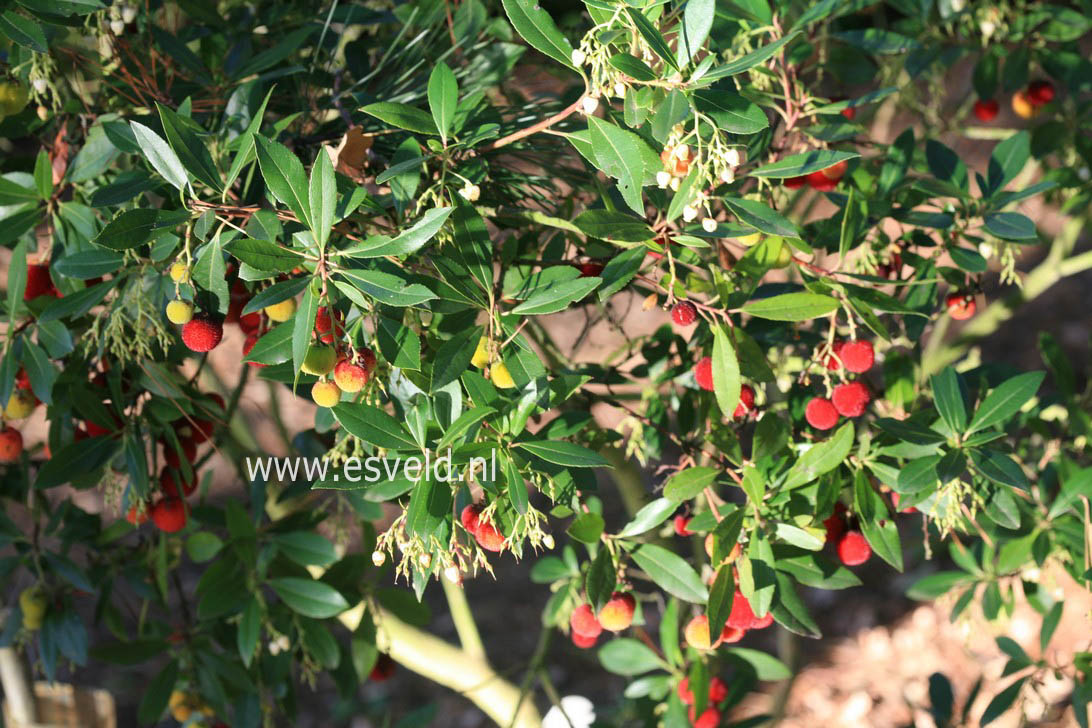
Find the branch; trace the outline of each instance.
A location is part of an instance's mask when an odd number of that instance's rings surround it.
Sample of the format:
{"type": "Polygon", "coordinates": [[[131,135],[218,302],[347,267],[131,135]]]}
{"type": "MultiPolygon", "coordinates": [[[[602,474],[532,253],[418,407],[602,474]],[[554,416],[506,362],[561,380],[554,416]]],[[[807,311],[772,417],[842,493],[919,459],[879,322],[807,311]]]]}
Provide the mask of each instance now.
{"type": "MultiPolygon", "coordinates": [[[[541,728],[541,718],[535,706],[529,701],[522,701],[519,688],[498,675],[484,658],[477,658],[429,633],[407,624],[385,608],[376,606],[371,612],[375,619],[378,647],[394,660],[408,669],[430,680],[459,693],[471,701],[492,719],[497,725],[515,728],[541,728]]],[[[339,615],[339,620],[353,632],[365,616],[365,604],[339,615]]]]}
{"type": "Polygon", "coordinates": [[[557,113],[535,124],[501,138],[483,148],[481,152],[488,152],[505,146],[526,137],[547,129],[576,112],[581,107],[584,97],[584,93],[574,103],[557,113]]]}

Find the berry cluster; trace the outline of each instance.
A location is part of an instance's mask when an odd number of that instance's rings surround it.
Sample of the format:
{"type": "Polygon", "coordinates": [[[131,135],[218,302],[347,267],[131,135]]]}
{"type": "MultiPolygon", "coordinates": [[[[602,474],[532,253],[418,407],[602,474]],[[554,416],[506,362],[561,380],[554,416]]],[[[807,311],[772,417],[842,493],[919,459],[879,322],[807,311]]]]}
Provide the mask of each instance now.
{"type": "Polygon", "coordinates": [[[632,624],[636,608],[636,601],[632,593],[615,591],[596,614],[592,607],[587,603],[579,605],[570,615],[571,638],[574,644],[583,649],[587,649],[595,645],[598,638],[604,629],[613,632],[622,632],[632,624]]]}
{"type": "MultiPolygon", "coordinates": [[[[843,381],[832,389],[830,398],[816,397],[811,399],[806,406],[805,415],[807,422],[813,427],[819,430],[829,430],[837,424],[840,416],[859,417],[864,413],[871,399],[871,395],[863,380],[843,381]]],[[[831,346],[825,360],[826,367],[833,371],[844,371],[859,374],[867,372],[874,364],[874,346],[868,341],[837,341],[831,346]]]]}
{"type": "Polygon", "coordinates": [[[844,160],[829,167],[812,172],[807,175],[783,179],[782,183],[786,188],[797,189],[807,185],[818,191],[831,191],[835,189],[845,175],[849,164],[844,160]]]}

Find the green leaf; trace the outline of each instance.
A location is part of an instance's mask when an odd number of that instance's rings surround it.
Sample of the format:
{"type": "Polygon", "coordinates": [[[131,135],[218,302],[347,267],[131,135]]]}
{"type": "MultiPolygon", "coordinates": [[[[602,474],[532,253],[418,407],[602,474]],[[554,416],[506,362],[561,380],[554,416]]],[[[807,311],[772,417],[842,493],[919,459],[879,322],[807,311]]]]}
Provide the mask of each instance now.
{"type": "Polygon", "coordinates": [[[583,277],[572,280],[557,283],[536,291],[526,300],[512,309],[510,313],[528,316],[554,313],[565,309],[573,302],[581,300],[598,287],[602,280],[598,277],[583,277]]]}
{"type": "Polygon", "coordinates": [[[853,30],[839,31],[831,33],[833,37],[855,46],[869,53],[876,54],[901,54],[918,48],[920,44],[915,40],[899,34],[893,31],[876,28],[868,28],[853,30]]]}
{"type": "Polygon", "coordinates": [[[1022,677],[1014,682],[993,698],[987,706],[983,713],[979,723],[980,726],[985,726],[999,718],[1010,708],[1017,698],[1028,679],[1027,677],[1022,677]]]}
{"type": "Polygon", "coordinates": [[[218,192],[223,189],[219,173],[207,149],[189,124],[184,121],[172,110],[156,102],[162,126],[170,146],[185,169],[196,178],[218,192]]]}
{"type": "Polygon", "coordinates": [[[923,457],[912,460],[899,470],[897,483],[893,485],[894,489],[901,494],[915,493],[935,485],[938,479],[937,466],[941,459],[940,455],[923,457]]]}
{"type": "Polygon", "coordinates": [[[809,483],[824,474],[838,467],[848,455],[852,447],[854,439],[854,426],[852,422],[846,422],[827,440],[815,444],[802,455],[793,465],[787,474],[783,487],[789,489],[809,483]]]}
{"type": "Polygon", "coordinates": [[[330,156],[325,150],[320,150],[312,168],[308,191],[308,199],[310,215],[310,226],[320,249],[324,248],[329,238],[333,224],[338,198],[336,180],[330,156]]]}
{"type": "Polygon", "coordinates": [[[918,580],[907,591],[907,596],[912,599],[920,601],[932,601],[959,585],[974,580],[971,575],[961,571],[941,571],[929,575],[918,580]]]}
{"type": "Polygon", "coordinates": [[[613,257],[607,264],[599,276],[603,282],[598,291],[598,297],[601,302],[605,301],[628,284],[639,270],[646,256],[646,250],[640,247],[635,247],[613,257]]]}
{"type": "Polygon", "coordinates": [[[583,543],[590,544],[598,542],[604,530],[605,525],[602,516],[593,512],[581,513],[577,518],[576,517],[566,530],[566,533],[573,538],[583,543]]]}
{"type": "Polygon", "coordinates": [[[151,240],[155,232],[176,227],[190,218],[189,213],[184,210],[163,210],[151,208],[138,208],[121,212],[105,226],[93,240],[95,244],[119,251],[135,248],[151,240]]]}
{"type": "Polygon", "coordinates": [[[178,156],[168,144],[151,129],[135,121],[130,121],[130,125],[143,155],[157,172],[169,183],[180,190],[189,185],[189,179],[185,168],[178,156]]]}
{"type": "Polygon", "coordinates": [[[703,604],[708,600],[708,591],[698,575],[687,561],[665,548],[652,544],[643,544],[633,551],[631,555],[635,563],[659,586],[670,594],[689,602],[703,604]]]}
{"type": "Polygon", "coordinates": [[[337,555],[331,542],[319,534],[308,531],[294,531],[285,533],[279,533],[274,536],[273,541],[281,552],[291,560],[303,566],[315,565],[320,566],[328,566],[337,561],[337,555]]]}
{"type": "Polygon", "coordinates": [[[430,391],[436,392],[451,382],[456,381],[469,366],[483,331],[482,327],[472,327],[458,333],[449,340],[441,345],[437,351],[433,367],[430,391]]]}
{"type": "Polygon", "coordinates": [[[683,20],[678,34],[677,47],[678,66],[684,67],[691,61],[704,44],[711,30],[716,10],[715,0],[687,0],[683,12],[683,20]]]}
{"type": "MultiPolygon", "coordinates": [[[[734,134],[749,135],[761,131],[769,126],[768,118],[762,109],[742,96],[728,91],[706,89],[694,91],[692,97],[695,108],[709,116],[721,130],[734,134]]],[[[688,9],[694,0],[689,0],[687,7],[688,9]]]]}
{"type": "Polygon", "coordinates": [[[225,187],[230,188],[241,173],[243,168],[255,158],[255,138],[263,121],[266,107],[275,89],[275,84],[269,90],[240,138],[239,143],[225,182],[225,187]]]}
{"type": "Polygon", "coordinates": [[[12,11],[4,11],[0,16],[0,33],[8,37],[12,42],[38,53],[45,54],[49,52],[48,44],[41,26],[33,20],[12,11]]]}
{"type": "Polygon", "coordinates": [[[372,270],[342,269],[339,274],[350,282],[358,290],[384,304],[396,307],[414,307],[438,297],[421,283],[408,284],[405,280],[393,274],[372,270]]]}
{"type": "Polygon", "coordinates": [[[376,236],[366,239],[359,245],[347,249],[340,253],[355,258],[371,258],[389,256],[404,257],[418,251],[437,234],[455,208],[451,207],[439,207],[428,210],[411,228],[402,232],[394,238],[383,236],[376,236]]]}
{"type": "Polygon", "coordinates": [[[666,482],[663,490],[664,498],[677,505],[698,496],[704,489],[715,481],[719,471],[710,467],[701,466],[682,469],[675,474],[666,482]]]}
{"type": "Polygon", "coordinates": [[[766,681],[778,681],[787,679],[792,676],[791,670],[782,662],[773,656],[761,651],[748,648],[736,647],[730,647],[722,650],[718,654],[723,654],[732,659],[739,660],[750,666],[759,680],[766,681]]]}
{"type": "Polygon", "coordinates": [[[600,547],[588,570],[585,581],[585,590],[588,602],[597,613],[612,594],[616,581],[615,566],[609,549],[600,547]]]}
{"type": "Polygon", "coordinates": [[[51,264],[51,270],[65,277],[86,280],[117,271],[121,266],[124,260],[122,254],[108,250],[90,249],[68,254],[51,264]]]}
{"type": "Polygon", "coordinates": [[[765,165],[749,173],[753,176],[773,178],[785,178],[802,176],[831,167],[839,162],[860,157],[859,153],[831,150],[815,150],[789,156],[769,165],[765,165]]]}
{"type": "Polygon", "coordinates": [[[710,588],[706,614],[709,621],[709,629],[710,635],[720,635],[733,608],[735,588],[734,566],[725,563],[718,570],[710,588]]]}
{"type": "Polygon", "coordinates": [[[322,582],[303,578],[285,577],[269,580],[269,584],[274,591],[289,608],[302,615],[317,619],[326,619],[337,615],[349,608],[348,602],[336,589],[322,582]]]}
{"type": "Polygon", "coordinates": [[[173,690],[178,679],[179,667],[177,660],[171,660],[152,680],[145,692],[140,704],[137,718],[143,724],[152,724],[157,722],[167,707],[170,695],[173,690]]]}
{"type": "Polygon", "coordinates": [[[643,242],[655,238],[655,233],[644,220],[622,211],[601,209],[589,209],[580,214],[573,222],[581,231],[590,237],[606,240],[634,243],[643,242]]]}
{"type": "Polygon", "coordinates": [[[798,238],[802,235],[795,224],[764,203],[759,201],[740,198],[726,197],[721,199],[726,206],[741,222],[769,235],[798,238]]]}
{"type": "Polygon", "coordinates": [[[215,305],[208,305],[207,309],[222,314],[226,314],[230,304],[230,294],[219,234],[199,251],[192,275],[195,285],[207,292],[215,301],[215,305]]]}
{"type": "Polygon", "coordinates": [[[644,61],[628,53],[618,53],[609,58],[609,63],[618,70],[636,80],[645,82],[655,80],[657,75],[644,61]]]}
{"type": "Polygon", "coordinates": [[[713,69],[702,77],[702,81],[710,81],[735,75],[742,73],[760,64],[772,57],[799,34],[800,30],[792,30],[788,34],[765,46],[759,48],[731,61],[713,69]]]}
{"type": "Polygon", "coordinates": [[[260,271],[277,273],[290,271],[302,263],[303,259],[299,253],[266,240],[251,238],[238,238],[227,243],[224,248],[228,253],[240,261],[260,271]]]}
{"type": "Polygon", "coordinates": [[[1029,486],[1028,479],[1018,464],[1006,454],[992,449],[984,448],[970,450],[970,458],[976,469],[985,477],[997,484],[1026,490],[1029,486]]]}
{"type": "Polygon", "coordinates": [[[654,670],[663,669],[664,665],[654,652],[642,642],[632,638],[622,638],[609,641],[600,648],[598,654],[600,662],[607,671],[617,675],[631,676],[640,674],[654,670]]]}
{"type": "Polygon", "coordinates": [[[678,503],[670,498],[664,497],[655,500],[642,507],[628,524],[616,535],[620,538],[627,538],[642,534],[660,525],[677,509],[678,503]]]}
{"type": "Polygon", "coordinates": [[[200,531],[190,536],[186,542],[186,550],[191,560],[200,564],[211,560],[220,552],[224,545],[222,540],[214,533],[207,531],[200,531]]]}
{"type": "Polygon", "coordinates": [[[680,89],[673,89],[657,107],[651,123],[651,131],[653,138],[662,144],[666,143],[672,129],[678,124],[690,116],[692,112],[690,103],[686,95],[680,89]]]}
{"type": "Polygon", "coordinates": [[[401,422],[377,407],[368,404],[342,402],[333,409],[334,417],[352,434],[378,447],[388,449],[417,449],[417,444],[401,422]]]}
{"type": "Polygon", "coordinates": [[[528,441],[516,442],[512,445],[523,449],[548,462],[567,467],[611,467],[609,462],[596,452],[577,444],[565,441],[543,441],[528,441]]]}
{"type": "Polygon", "coordinates": [[[37,202],[40,198],[36,191],[18,184],[10,180],[0,177],[0,206],[12,206],[27,203],[37,202]]]}
{"type": "Polygon", "coordinates": [[[628,6],[626,10],[640,33],[654,52],[662,59],[668,63],[676,70],[680,70],[674,54],[658,29],[638,10],[628,6]]]}
{"type": "Polygon", "coordinates": [[[361,111],[377,118],[386,123],[396,127],[417,133],[433,135],[438,133],[434,120],[428,113],[415,107],[400,103],[388,102],[376,102],[363,107],[361,111]]]}
{"type": "Polygon", "coordinates": [[[781,321],[802,321],[820,317],[832,313],[840,307],[838,301],[832,297],[808,292],[782,294],[764,299],[753,299],[743,306],[744,312],[760,318],[781,321]]]}
{"type": "Polygon", "coordinates": [[[451,489],[447,483],[432,480],[427,472],[422,472],[422,476],[414,487],[406,513],[406,527],[409,532],[427,542],[438,534],[440,528],[445,524],[447,516],[451,512],[453,499],[451,489]]]}
{"type": "Polygon", "coordinates": [[[1035,395],[1045,376],[1045,372],[1037,371],[1023,374],[1008,379],[993,390],[983,401],[976,411],[966,431],[968,435],[1004,422],[1019,411],[1023,405],[1035,395]]]}
{"type": "Polygon", "coordinates": [[[725,417],[733,417],[740,400],[741,384],[739,365],[734,347],[730,341],[723,324],[716,324],[712,329],[714,340],[712,359],[712,371],[715,397],[722,412],[725,417]]]}
{"type": "Polygon", "coordinates": [[[935,404],[939,413],[951,431],[958,433],[963,432],[967,425],[967,414],[960,377],[950,365],[940,372],[932,376],[930,380],[933,391],[935,404]]]}
{"type": "Polygon", "coordinates": [[[990,234],[1002,239],[1015,241],[1028,240],[1037,240],[1038,236],[1034,222],[1023,214],[1015,212],[997,212],[986,214],[984,218],[984,229],[990,234]]]}
{"type": "Polygon", "coordinates": [[[258,134],[255,138],[257,156],[260,169],[268,190],[276,200],[287,206],[301,222],[310,228],[313,224],[310,215],[308,181],[301,162],[289,149],[258,134]]]}
{"type": "Polygon", "coordinates": [[[946,440],[945,436],[933,430],[909,420],[897,420],[889,418],[880,418],[876,420],[876,425],[886,432],[901,440],[919,445],[932,445],[941,443],[946,440]]]}
{"type": "Polygon", "coordinates": [[[260,635],[261,621],[261,607],[257,598],[251,598],[240,619],[237,629],[237,648],[245,667],[249,668],[250,664],[254,657],[260,635]]]}
{"type": "Polygon", "coordinates": [[[435,65],[429,79],[427,92],[430,110],[436,127],[440,134],[442,142],[446,144],[447,134],[450,130],[455,114],[458,102],[458,85],[454,74],[448,66],[441,61],[435,65]]]}
{"type": "Polygon", "coordinates": [[[502,0],[502,5],[513,27],[531,46],[569,68],[574,68],[571,57],[573,49],[569,41],[558,29],[551,15],[538,4],[536,0],[502,0]]]}
{"type": "Polygon", "coordinates": [[[987,176],[989,194],[1000,190],[1015,178],[1022,170],[1030,157],[1031,151],[1030,147],[1031,135],[1027,130],[1021,130],[998,144],[994,149],[989,161],[987,176]]]}
{"type": "Polygon", "coordinates": [[[776,579],[777,584],[776,593],[777,598],[773,605],[771,610],[776,621],[790,631],[803,636],[816,638],[821,636],[821,632],[804,603],[800,598],[790,577],[784,573],[776,572],[776,579]]]}
{"type": "Polygon", "coordinates": [[[636,134],[593,116],[589,118],[590,139],[597,164],[607,175],[617,180],[619,191],[626,202],[637,214],[643,216],[642,185],[644,178],[644,156],[641,149],[648,145],[636,134]]]}
{"type": "Polygon", "coordinates": [[[854,479],[854,511],[858,514],[861,531],[876,554],[898,571],[903,571],[903,562],[901,544],[896,524],[889,514],[884,499],[872,488],[869,478],[864,472],[859,470],[854,479]]]}

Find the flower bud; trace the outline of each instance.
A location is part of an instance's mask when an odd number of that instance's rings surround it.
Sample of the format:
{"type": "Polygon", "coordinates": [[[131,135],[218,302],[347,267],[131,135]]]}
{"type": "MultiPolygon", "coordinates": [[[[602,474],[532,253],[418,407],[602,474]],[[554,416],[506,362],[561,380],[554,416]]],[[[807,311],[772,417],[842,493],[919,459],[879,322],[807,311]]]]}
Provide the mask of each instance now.
{"type": "Polygon", "coordinates": [[[122,8],[121,17],[124,23],[128,24],[133,22],[137,15],[137,8],[132,5],[127,5],[122,8]]]}
{"type": "Polygon", "coordinates": [[[671,175],[665,171],[659,171],[656,175],[656,179],[658,187],[662,188],[666,188],[670,183],[672,179],[671,175]]]}
{"type": "Polygon", "coordinates": [[[45,93],[48,85],[46,79],[42,78],[38,78],[33,80],[32,84],[35,91],[39,94],[45,93]]]}
{"type": "Polygon", "coordinates": [[[597,98],[589,96],[585,96],[582,101],[582,107],[585,114],[590,115],[594,113],[597,110],[599,102],[597,98]]]}
{"type": "Polygon", "coordinates": [[[574,66],[582,66],[586,60],[586,55],[583,51],[579,49],[572,50],[571,59],[574,66]]]}
{"type": "Polygon", "coordinates": [[[678,191],[681,183],[681,178],[677,177],[673,177],[669,185],[672,191],[678,191]]]}
{"type": "Polygon", "coordinates": [[[683,209],[682,213],[684,221],[691,222],[696,219],[698,213],[697,209],[690,205],[686,205],[683,209]]]}
{"type": "Polygon", "coordinates": [[[614,90],[615,96],[621,98],[625,96],[626,89],[625,85],[620,82],[616,82],[614,86],[614,90]]]}
{"type": "Polygon", "coordinates": [[[113,20],[109,23],[112,34],[119,36],[124,34],[125,28],[125,24],[122,20],[118,19],[117,20],[113,20]]]}
{"type": "Polygon", "coordinates": [[[717,228],[717,224],[716,220],[710,217],[705,217],[702,222],[702,226],[705,231],[709,233],[715,232],[717,228]]]}
{"type": "Polygon", "coordinates": [[[555,541],[551,534],[546,534],[543,538],[543,543],[546,548],[552,550],[555,546],[555,541]]]}
{"type": "Polygon", "coordinates": [[[727,164],[732,167],[737,167],[741,163],[739,151],[733,148],[726,151],[724,157],[727,164]]]}
{"type": "Polygon", "coordinates": [[[379,567],[383,565],[386,559],[386,555],[383,551],[375,550],[372,555],[372,561],[375,566],[379,567]]]}
{"type": "Polygon", "coordinates": [[[422,569],[429,569],[431,565],[432,559],[432,555],[425,553],[419,557],[419,563],[422,569]]]}

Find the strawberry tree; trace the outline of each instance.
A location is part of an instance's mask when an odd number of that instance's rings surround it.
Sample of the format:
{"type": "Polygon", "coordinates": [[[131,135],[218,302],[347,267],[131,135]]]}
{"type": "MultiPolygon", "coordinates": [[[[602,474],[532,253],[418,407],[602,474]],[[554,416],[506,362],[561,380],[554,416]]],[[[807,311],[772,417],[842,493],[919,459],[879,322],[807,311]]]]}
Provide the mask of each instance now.
{"type": "MultiPolygon", "coordinates": [[[[908,594],[924,601],[951,594],[957,618],[1001,621],[1021,595],[1041,611],[1044,652],[1065,608],[1037,579],[1048,565],[1088,588],[1091,475],[1085,378],[1051,334],[1035,338],[1042,364],[1026,372],[978,347],[1059,280],[1092,268],[1092,253],[1076,251],[1092,203],[1087,5],[755,1],[587,2],[549,11],[528,0],[413,1],[382,9],[359,3],[104,3],[94,0],[17,1],[0,10],[0,236],[7,275],[0,377],[4,646],[14,646],[50,681],[84,665],[139,666],[138,722],[246,726],[293,724],[308,691],[326,674],[353,710],[379,717],[384,709],[358,700],[360,682],[387,680],[400,666],[461,693],[501,726],[576,725],[545,668],[572,648],[550,641],[558,633],[628,682],[624,695],[597,707],[598,725],[719,726],[758,684],[792,676],[761,635],[822,636],[808,589],[849,590],[875,574],[920,571],[908,594]],[[531,580],[548,586],[538,648],[516,678],[493,669],[462,585],[510,559],[528,565],[531,580]],[[245,463],[262,454],[239,404],[260,379],[287,452],[329,464],[322,477],[257,478],[245,463]],[[430,633],[427,591],[443,591],[460,644],[430,633]],[[417,466],[361,479],[360,463],[413,460],[417,466]],[[306,412],[306,428],[289,432],[280,405],[306,412]]],[[[1012,679],[978,718],[983,725],[1012,709],[1051,670],[1071,676],[1074,719],[1087,726],[1089,653],[1052,663],[1001,637],[1012,679]]]]}

